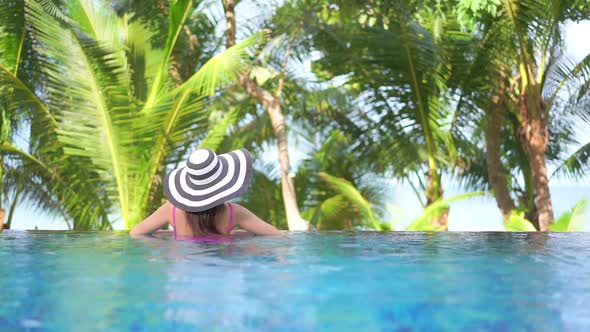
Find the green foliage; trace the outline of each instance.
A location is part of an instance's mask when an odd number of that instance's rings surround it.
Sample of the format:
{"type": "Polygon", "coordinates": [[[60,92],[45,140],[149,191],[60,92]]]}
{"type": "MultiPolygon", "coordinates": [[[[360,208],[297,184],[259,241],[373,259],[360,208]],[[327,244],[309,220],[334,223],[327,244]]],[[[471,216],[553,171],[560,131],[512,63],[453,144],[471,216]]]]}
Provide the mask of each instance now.
{"type": "MultiPolygon", "coordinates": [[[[236,125],[239,119],[240,113],[238,108],[233,108],[228,113],[222,114],[221,118],[216,120],[211,118],[209,121],[210,127],[208,128],[207,135],[204,140],[200,143],[199,148],[206,148],[214,151],[218,150],[224,139],[227,134],[232,126],[236,125]]],[[[211,112],[211,115],[215,115],[217,112],[211,112]]]]}
{"type": "MultiPolygon", "coordinates": [[[[563,214],[550,226],[550,230],[558,232],[583,231],[584,229],[584,225],[588,222],[588,218],[585,214],[587,210],[588,202],[587,198],[583,198],[571,209],[563,214]]],[[[509,231],[515,231],[532,232],[536,230],[530,221],[526,219],[523,211],[513,211],[509,218],[504,222],[505,229],[509,231]]]]}
{"type": "Polygon", "coordinates": [[[513,211],[509,217],[509,218],[504,221],[504,226],[507,231],[528,232],[533,232],[537,230],[530,221],[525,218],[524,212],[520,211],[513,211]]]}
{"type": "MultiPolygon", "coordinates": [[[[129,228],[139,221],[152,209],[161,203],[161,177],[166,165],[178,163],[195,137],[205,138],[208,126],[206,97],[213,94],[217,88],[230,82],[244,66],[243,59],[248,49],[260,42],[262,35],[257,33],[243,42],[212,58],[182,84],[174,87],[169,69],[173,61],[172,54],[189,12],[193,10],[192,1],[176,1],[170,5],[168,36],[163,49],[153,45],[147,40],[156,33],[141,22],[129,20],[132,15],[118,15],[106,2],[83,0],[65,2],[65,11],[47,1],[41,2],[32,0],[27,3],[26,19],[40,64],[43,87],[46,91],[42,98],[37,97],[35,88],[28,86],[6,70],[0,71],[0,78],[11,90],[22,94],[24,98],[13,105],[21,112],[32,106],[36,109],[31,128],[32,139],[44,143],[36,153],[43,157],[45,168],[39,171],[56,182],[75,187],[67,190],[78,191],[77,195],[61,195],[59,205],[67,215],[75,218],[74,228],[92,228],[99,214],[102,218],[119,213],[129,228]],[[93,200],[101,203],[91,214],[85,213],[91,206],[78,198],[88,198],[94,195],[102,198],[93,200]]],[[[227,127],[236,122],[236,115],[231,113],[221,121],[212,125],[211,136],[203,142],[210,146],[218,144],[227,127]]],[[[46,192],[55,193],[56,188],[48,188],[46,192]]]]}
{"type": "MultiPolygon", "coordinates": [[[[3,145],[1,161],[4,202],[10,195],[13,207],[20,196],[35,207],[54,213],[66,214],[69,218],[77,220],[78,226],[104,229],[111,227],[106,215],[109,211],[105,204],[105,199],[97,189],[92,173],[81,166],[83,162],[78,158],[72,158],[64,155],[62,145],[57,139],[57,121],[43,102],[34,92],[46,94],[39,68],[39,56],[33,48],[34,44],[30,33],[25,33],[25,1],[13,1],[0,3],[0,30],[6,33],[0,33],[0,78],[0,110],[3,114],[2,119],[3,145]],[[21,147],[16,147],[10,134],[22,136],[23,132],[29,134],[27,152],[21,147]],[[21,183],[23,178],[34,179],[22,188],[21,183]]],[[[50,14],[55,15],[56,6],[46,0],[42,5],[50,14]]],[[[13,217],[10,213],[8,220],[13,217]]]]}
{"type": "Polygon", "coordinates": [[[249,190],[239,198],[239,203],[255,213],[264,220],[281,229],[287,229],[286,216],[282,196],[280,182],[280,177],[279,172],[276,166],[272,164],[258,164],[254,171],[249,190]]]}
{"type": "Polygon", "coordinates": [[[431,219],[437,216],[442,213],[449,208],[449,203],[474,197],[478,196],[482,196],[488,194],[485,192],[471,192],[458,195],[448,198],[438,200],[426,207],[423,212],[421,216],[412,221],[410,225],[405,229],[408,231],[437,231],[442,229],[432,224],[431,219]]]}
{"type": "MultiPolygon", "coordinates": [[[[308,220],[320,230],[340,230],[346,222],[351,220],[350,210],[346,208],[352,204],[344,195],[339,194],[331,197],[325,200],[316,208],[303,211],[301,215],[304,219],[308,220]]],[[[348,224],[344,227],[348,228],[348,224]]]]}
{"type": "MultiPolygon", "coordinates": [[[[373,228],[377,230],[381,230],[381,224],[377,220],[369,202],[366,200],[353,184],[346,180],[341,178],[335,177],[325,173],[319,173],[320,177],[334,188],[338,192],[352,204],[356,206],[361,210],[363,215],[373,228]]],[[[342,203],[342,199],[338,199],[337,202],[342,203]]],[[[333,209],[336,205],[331,201],[333,209]]],[[[323,206],[327,202],[324,202],[323,206]]]]}
{"type": "MultiPolygon", "coordinates": [[[[297,173],[296,185],[305,216],[322,227],[327,223],[330,228],[345,228],[354,223],[354,210],[344,213],[344,209],[352,205],[363,220],[369,220],[365,202],[348,198],[333,185],[324,188],[307,169],[313,169],[347,181],[349,185],[358,188],[365,186],[368,181],[345,169],[349,159],[361,160],[367,173],[374,172],[414,181],[418,190],[427,191],[430,175],[436,184],[444,170],[451,170],[468,188],[489,189],[483,143],[485,114],[492,98],[505,79],[498,70],[523,50],[514,33],[539,33],[528,27],[545,22],[546,17],[561,10],[551,4],[532,1],[521,4],[523,8],[512,14],[506,6],[510,3],[495,0],[439,3],[435,6],[417,2],[393,3],[375,2],[370,4],[338,1],[288,2],[281,6],[273,20],[274,28],[294,31],[298,20],[305,22],[305,30],[311,38],[300,42],[319,52],[312,65],[315,75],[327,85],[320,91],[295,96],[306,96],[304,105],[285,103],[296,112],[290,127],[301,131],[300,136],[309,137],[311,146],[329,146],[334,127],[353,137],[349,142],[362,154],[339,153],[348,149],[330,150],[314,154],[314,160],[337,159],[344,167],[328,170],[309,164],[300,167],[297,173]],[[329,95],[338,90],[346,92],[347,98],[360,107],[341,106],[341,98],[329,95]]],[[[516,131],[518,118],[509,112],[515,107],[506,102],[501,131],[502,160],[509,174],[509,187],[527,209],[534,196],[528,163],[516,131]]],[[[552,120],[548,158],[556,161],[571,138],[569,122],[552,120]]],[[[547,92],[553,95],[561,79],[572,74],[557,75],[555,63],[551,62],[547,92]]],[[[263,70],[261,83],[273,84],[268,71],[263,70]]],[[[537,36],[527,48],[548,44],[537,36]]],[[[442,207],[432,211],[435,215],[446,210],[442,207]]],[[[434,218],[422,218],[426,226],[434,218]]],[[[581,66],[572,66],[582,73],[581,66]]],[[[509,99],[509,92],[501,94],[509,99]]]]}
{"type": "Polygon", "coordinates": [[[514,204],[530,218],[536,218],[537,210],[535,196],[540,190],[536,189],[530,158],[526,152],[524,131],[530,119],[539,116],[547,126],[548,141],[545,156],[547,164],[554,162],[559,165],[555,174],[580,178],[587,167],[588,159],[583,146],[563,162],[563,154],[570,149],[571,144],[577,144],[575,137],[575,122],[586,113],[588,81],[588,58],[576,63],[566,58],[563,40],[563,23],[575,16],[574,12],[581,13],[573,1],[532,0],[522,1],[468,1],[459,1],[457,8],[464,27],[472,30],[473,42],[471,68],[463,79],[461,101],[458,107],[456,136],[463,138],[471,162],[463,169],[457,172],[464,183],[475,188],[489,188],[488,176],[495,177],[500,174],[488,174],[483,147],[489,133],[487,125],[492,114],[500,118],[501,124],[500,132],[490,137],[499,141],[501,155],[494,156],[493,160],[500,160],[500,167],[492,172],[502,171],[506,177],[507,189],[514,199],[514,204]],[[469,138],[463,136],[466,131],[472,132],[469,138]],[[521,112],[526,108],[529,116],[521,112]]]}
{"type": "MultiPolygon", "coordinates": [[[[350,229],[356,226],[370,227],[379,230],[378,222],[383,203],[382,189],[377,175],[372,174],[366,163],[357,162],[360,158],[364,158],[355,147],[353,131],[343,131],[331,128],[328,124],[321,132],[310,133],[308,137],[315,137],[306,144],[313,144],[314,139],[318,139],[317,143],[320,147],[312,152],[309,157],[304,160],[298,169],[295,183],[298,187],[297,192],[298,197],[304,197],[301,206],[313,216],[310,220],[320,229],[350,229]],[[327,207],[335,207],[335,202],[343,202],[337,213],[324,213],[327,207]],[[330,177],[337,178],[332,182],[330,177]],[[329,174],[328,178],[321,175],[329,174]]],[[[310,119],[317,124],[319,119],[310,119]]],[[[320,98],[317,104],[323,104],[320,98]]],[[[313,125],[308,130],[313,130],[313,125]]]]}
{"type": "Polygon", "coordinates": [[[563,232],[574,231],[584,231],[584,225],[588,223],[588,218],[585,214],[587,211],[588,204],[588,200],[584,198],[577,203],[571,210],[564,213],[550,226],[551,231],[563,232]]]}
{"type": "Polygon", "coordinates": [[[324,26],[324,32],[315,33],[314,45],[322,52],[322,57],[314,62],[314,71],[323,77],[345,77],[347,85],[353,92],[357,92],[366,114],[366,124],[360,140],[360,148],[364,149],[370,160],[378,160],[379,166],[400,178],[415,176],[419,177],[420,188],[429,203],[441,198],[443,192],[441,179],[444,168],[457,161],[458,154],[454,139],[451,134],[453,93],[467,61],[464,56],[470,37],[467,33],[462,32],[453,14],[453,8],[442,4],[434,11],[426,4],[410,2],[378,3],[369,5],[330,7],[333,13],[322,13],[323,20],[316,24],[324,26]]]}
{"type": "Polygon", "coordinates": [[[476,23],[487,15],[493,17],[497,17],[502,1],[500,0],[459,0],[456,7],[458,20],[461,24],[463,26],[469,29],[474,29],[476,23]]]}
{"type": "Polygon", "coordinates": [[[583,177],[586,172],[590,169],[590,142],[581,147],[571,155],[565,159],[561,165],[555,170],[554,175],[565,175],[574,178],[579,178],[583,177]]]}
{"type": "MultiPolygon", "coordinates": [[[[161,180],[166,168],[180,163],[193,145],[224,151],[245,147],[260,157],[273,142],[274,134],[268,115],[240,89],[228,85],[239,71],[249,68],[249,76],[269,91],[276,91],[280,77],[284,85],[281,102],[291,140],[307,154],[293,171],[301,214],[319,229],[351,229],[358,226],[379,230],[393,229],[394,222],[383,222],[385,200],[378,179],[383,176],[411,182],[419,198],[430,203],[407,230],[438,231],[436,217],[448,213],[449,202],[482,194],[473,192],[443,200],[442,177],[452,173],[468,190],[490,190],[485,150],[486,127],[490,112],[501,112],[500,144],[502,169],[507,173],[506,185],[518,208],[505,222],[506,230],[533,231],[534,227],[525,217],[535,218],[533,174],[519,136],[521,116],[517,113],[523,97],[542,99],[549,129],[547,160],[558,164],[556,175],[582,178],[590,166],[590,144],[582,141],[573,155],[563,157],[574,142],[574,123],[590,120],[590,56],[577,63],[564,58],[563,21],[588,19],[590,7],[586,1],[527,0],[523,1],[463,0],[450,2],[388,1],[284,1],[254,30],[271,29],[268,35],[257,34],[222,53],[221,14],[209,11],[208,2],[181,0],[167,2],[71,0],[0,1],[0,145],[3,203],[10,197],[19,197],[45,210],[64,215],[76,229],[108,229],[114,215],[120,214],[130,227],[163,202],[161,180]],[[315,78],[301,76],[300,68],[310,60],[315,78]],[[15,136],[29,135],[26,146],[15,146],[15,136]],[[269,42],[254,52],[249,52],[268,36],[269,42]],[[30,185],[22,186],[24,176],[33,180],[30,185]]],[[[286,227],[279,172],[274,165],[258,162],[251,189],[239,202],[280,228],[286,227]]],[[[557,231],[580,230],[585,200],[557,220],[551,229],[557,231]]]]}

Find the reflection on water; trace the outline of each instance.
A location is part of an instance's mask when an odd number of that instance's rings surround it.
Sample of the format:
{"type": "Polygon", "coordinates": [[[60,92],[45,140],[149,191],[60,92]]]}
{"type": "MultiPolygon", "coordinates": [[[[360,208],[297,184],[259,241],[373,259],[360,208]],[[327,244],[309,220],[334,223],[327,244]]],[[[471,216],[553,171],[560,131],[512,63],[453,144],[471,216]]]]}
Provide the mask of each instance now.
{"type": "Polygon", "coordinates": [[[226,243],[209,244],[173,241],[169,235],[132,239],[125,233],[90,232],[86,233],[4,231],[0,236],[0,331],[41,330],[187,330],[361,330],[365,331],[398,330],[563,330],[580,331],[590,329],[590,253],[587,249],[589,234],[501,233],[329,233],[313,234],[293,233],[281,238],[245,238],[226,243]]]}

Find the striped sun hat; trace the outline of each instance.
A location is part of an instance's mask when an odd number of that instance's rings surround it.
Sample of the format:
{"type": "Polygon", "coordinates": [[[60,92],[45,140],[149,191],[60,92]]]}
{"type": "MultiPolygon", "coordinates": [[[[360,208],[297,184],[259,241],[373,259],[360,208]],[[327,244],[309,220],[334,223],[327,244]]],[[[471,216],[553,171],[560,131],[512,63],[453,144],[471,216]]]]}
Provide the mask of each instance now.
{"type": "Polygon", "coordinates": [[[188,212],[198,212],[206,210],[228,201],[242,194],[247,188],[252,175],[252,159],[250,154],[246,149],[242,149],[219,155],[208,149],[198,149],[192,153],[187,161],[186,166],[175,169],[164,178],[164,194],[173,205],[188,212]]]}

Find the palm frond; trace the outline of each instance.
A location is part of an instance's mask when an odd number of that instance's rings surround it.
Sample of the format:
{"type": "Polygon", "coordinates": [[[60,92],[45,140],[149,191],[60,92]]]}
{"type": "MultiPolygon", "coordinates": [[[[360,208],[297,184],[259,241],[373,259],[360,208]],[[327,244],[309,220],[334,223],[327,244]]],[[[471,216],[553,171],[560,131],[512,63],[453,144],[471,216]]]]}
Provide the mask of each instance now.
{"type": "MultiPolygon", "coordinates": [[[[96,198],[96,183],[90,178],[88,173],[80,171],[81,165],[64,158],[59,159],[60,164],[54,166],[55,160],[51,160],[56,151],[42,154],[45,160],[26,152],[11,144],[4,143],[0,145],[0,154],[11,157],[19,162],[17,167],[13,167],[12,176],[8,173],[4,180],[9,182],[13,179],[19,179],[26,174],[27,184],[23,189],[21,200],[32,204],[39,209],[61,215],[67,220],[71,219],[74,229],[102,229],[111,227],[108,217],[108,203],[102,198],[96,198]],[[71,174],[79,174],[77,178],[71,174]],[[79,170],[73,172],[74,168],[79,170]]],[[[8,184],[7,188],[15,188],[19,186],[16,180],[8,184]]]]}
{"type": "Polygon", "coordinates": [[[355,208],[351,204],[349,199],[345,195],[339,194],[325,200],[318,206],[314,208],[306,210],[302,212],[302,217],[314,224],[318,230],[335,230],[350,229],[353,223],[352,222],[355,217],[355,208]]]}
{"type": "MultiPolygon", "coordinates": [[[[125,32],[125,22],[117,16],[115,11],[104,3],[90,0],[70,0],[64,2],[67,14],[68,23],[72,24],[76,28],[86,36],[96,41],[109,44],[110,48],[114,49],[123,44],[127,35],[125,32]]],[[[51,14],[57,14],[63,17],[67,15],[61,14],[56,8],[51,14]]],[[[46,0],[43,2],[50,2],[52,1],[46,0]]]]}
{"type": "Polygon", "coordinates": [[[253,46],[257,45],[264,40],[265,36],[264,32],[258,32],[239,43],[229,48],[225,51],[213,57],[204,65],[190,78],[184,83],[167,94],[169,96],[175,96],[187,93],[196,93],[202,95],[212,95],[219,87],[232,81],[236,78],[239,72],[245,68],[244,58],[253,46]]]}
{"type": "Polygon", "coordinates": [[[171,3],[169,11],[169,21],[168,34],[163,52],[163,57],[160,61],[161,64],[158,70],[154,76],[154,80],[151,86],[148,98],[147,99],[146,104],[143,110],[149,112],[152,110],[152,106],[156,102],[156,98],[161,91],[165,83],[165,78],[167,77],[172,53],[179,35],[183,28],[186,19],[192,7],[192,0],[178,0],[171,3]]]}
{"type": "Polygon", "coordinates": [[[406,229],[408,231],[436,231],[440,229],[430,223],[430,219],[440,214],[444,210],[448,209],[449,203],[460,200],[462,200],[478,196],[482,196],[488,194],[485,192],[472,192],[468,193],[465,193],[444,199],[440,199],[425,208],[421,216],[412,221],[406,229]]]}
{"type": "Polygon", "coordinates": [[[216,151],[221,144],[231,127],[235,125],[239,119],[240,111],[237,107],[228,112],[220,119],[210,124],[210,126],[207,132],[207,136],[200,142],[199,148],[207,148],[216,151]]]}
{"type": "Polygon", "coordinates": [[[319,173],[320,177],[325,181],[330,184],[333,188],[343,196],[352,204],[358,207],[362,212],[365,217],[374,229],[381,230],[381,225],[377,219],[370,204],[362,195],[356,188],[353,184],[348,181],[344,179],[332,176],[326,173],[319,173]]]}
{"type": "Polygon", "coordinates": [[[564,176],[574,178],[579,178],[583,177],[586,172],[590,169],[590,142],[581,147],[576,151],[564,160],[555,170],[551,176],[564,176]]]}
{"type": "Polygon", "coordinates": [[[526,232],[533,232],[537,230],[532,223],[524,217],[524,212],[514,211],[513,212],[508,219],[504,220],[504,226],[507,231],[526,232]]]}
{"type": "Polygon", "coordinates": [[[553,231],[565,232],[568,231],[584,231],[584,225],[588,223],[589,219],[588,216],[583,216],[587,211],[588,204],[588,200],[584,198],[578,202],[571,210],[564,213],[550,226],[550,230],[553,231]]]}
{"type": "Polygon", "coordinates": [[[10,111],[16,114],[17,112],[24,113],[31,109],[41,113],[40,117],[53,124],[53,126],[57,125],[57,122],[54,116],[49,111],[47,107],[34,92],[32,88],[28,86],[7,67],[0,65],[0,96],[5,97],[10,97],[9,111],[10,111]]]}
{"type": "Polygon", "coordinates": [[[19,1],[2,1],[0,4],[0,66],[4,67],[9,72],[16,73],[20,63],[26,31],[24,21],[24,0],[19,1]]]}
{"type": "Polygon", "coordinates": [[[590,54],[577,63],[566,57],[562,60],[557,62],[552,66],[548,67],[547,81],[545,88],[549,93],[547,99],[548,108],[552,106],[557,98],[562,88],[568,86],[572,87],[573,92],[569,94],[578,99],[587,94],[588,85],[590,85],[590,54]],[[576,89],[582,89],[579,93],[574,90],[576,89]]]}
{"type": "Polygon", "coordinates": [[[165,50],[152,46],[152,41],[158,34],[141,21],[129,21],[127,28],[127,36],[126,51],[130,72],[129,74],[131,91],[135,99],[138,104],[136,108],[139,110],[144,108],[144,104],[148,98],[149,88],[154,86],[156,78],[160,73],[161,67],[161,63],[165,50]]]}
{"type": "Polygon", "coordinates": [[[70,155],[88,157],[102,173],[106,186],[107,195],[118,198],[123,216],[127,218],[128,204],[128,196],[126,182],[126,175],[129,165],[124,159],[130,156],[122,150],[125,146],[124,142],[132,143],[128,136],[131,131],[121,129],[128,125],[129,101],[125,87],[128,81],[125,79],[126,67],[117,51],[109,48],[107,44],[103,44],[76,34],[45,12],[43,7],[35,0],[28,3],[28,16],[32,31],[38,42],[38,51],[44,58],[44,69],[47,76],[48,102],[49,108],[55,109],[58,120],[58,129],[60,141],[65,145],[64,151],[70,155]]]}

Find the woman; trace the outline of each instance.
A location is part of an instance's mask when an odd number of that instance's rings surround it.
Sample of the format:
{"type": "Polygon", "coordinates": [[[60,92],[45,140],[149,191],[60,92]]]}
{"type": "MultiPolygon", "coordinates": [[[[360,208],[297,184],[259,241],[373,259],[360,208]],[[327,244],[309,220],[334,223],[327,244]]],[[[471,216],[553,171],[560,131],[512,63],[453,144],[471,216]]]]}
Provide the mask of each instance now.
{"type": "Polygon", "coordinates": [[[151,215],[133,228],[129,234],[134,235],[149,234],[169,224],[173,226],[174,238],[201,241],[219,241],[228,240],[228,236],[232,234],[233,226],[237,225],[242,229],[256,235],[275,235],[280,233],[275,227],[263,221],[247,209],[237,204],[227,202],[240,195],[247,189],[252,175],[252,159],[250,154],[246,149],[242,149],[219,155],[208,149],[198,149],[191,154],[185,167],[178,168],[169,173],[164,180],[164,193],[169,200],[151,215]]]}

